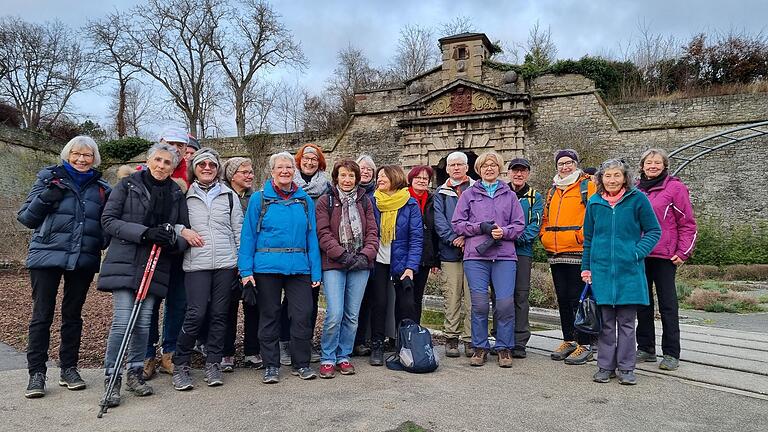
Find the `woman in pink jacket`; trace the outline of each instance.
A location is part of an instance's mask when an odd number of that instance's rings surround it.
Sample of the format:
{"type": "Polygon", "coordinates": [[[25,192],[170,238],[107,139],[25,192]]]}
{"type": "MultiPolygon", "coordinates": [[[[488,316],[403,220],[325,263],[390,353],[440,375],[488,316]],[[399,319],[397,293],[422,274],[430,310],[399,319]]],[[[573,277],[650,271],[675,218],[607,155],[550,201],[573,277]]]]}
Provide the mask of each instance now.
{"type": "Polygon", "coordinates": [[[645,260],[646,273],[650,297],[650,305],[642,307],[638,310],[638,323],[636,335],[638,345],[637,362],[656,362],[655,345],[654,308],[652,288],[655,284],[662,322],[662,348],[663,358],[658,368],[665,370],[674,370],[678,368],[680,353],[680,337],[677,296],[675,282],[676,269],[688,259],[693,251],[697,234],[697,228],[687,187],[677,178],[668,174],[669,162],[667,153],[660,149],[650,149],[643,153],[640,162],[640,177],[638,188],[648,196],[662,230],[661,238],[649,256],[645,260]]]}

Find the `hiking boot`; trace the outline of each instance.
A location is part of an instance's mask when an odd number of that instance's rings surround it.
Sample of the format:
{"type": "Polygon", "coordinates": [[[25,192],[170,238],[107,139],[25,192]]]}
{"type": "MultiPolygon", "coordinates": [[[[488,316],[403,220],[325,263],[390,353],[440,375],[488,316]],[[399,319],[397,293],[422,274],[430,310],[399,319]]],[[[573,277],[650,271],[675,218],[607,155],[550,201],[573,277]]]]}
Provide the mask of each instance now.
{"type": "Polygon", "coordinates": [[[143,377],[143,368],[133,368],[126,371],[126,386],[129,391],[133,392],[136,396],[141,397],[148,396],[153,394],[153,388],[146,383],[143,377]]]}
{"type": "Polygon", "coordinates": [[[143,378],[146,382],[146,380],[151,380],[157,372],[157,367],[158,369],[159,364],[158,360],[154,357],[151,358],[145,359],[142,374],[143,372],[143,378]]]}
{"type": "Polygon", "coordinates": [[[383,343],[380,341],[373,341],[372,344],[370,357],[369,364],[373,366],[380,366],[384,365],[384,354],[383,343]]]}
{"type": "Polygon", "coordinates": [[[206,363],[204,373],[205,374],[204,381],[208,383],[206,384],[210,387],[220,386],[223,385],[222,369],[220,363],[206,363]]]}
{"type": "Polygon", "coordinates": [[[657,358],[656,354],[655,353],[651,353],[641,350],[638,349],[636,355],[636,361],[637,363],[646,362],[656,362],[657,358]]]}
{"type": "Polygon", "coordinates": [[[446,345],[445,352],[447,357],[455,358],[460,357],[460,353],[458,347],[458,338],[450,338],[446,340],[446,345]]]}
{"type": "Polygon", "coordinates": [[[321,364],[319,369],[319,373],[320,377],[326,379],[330,379],[335,377],[335,368],[333,364],[321,364]]]}
{"type": "Polygon", "coordinates": [[[669,355],[664,355],[662,360],[659,365],[659,369],[670,371],[678,370],[679,365],[679,360],[676,358],[669,355]]]}
{"type": "Polygon", "coordinates": [[[366,356],[370,355],[371,351],[371,349],[363,343],[362,343],[355,346],[353,351],[353,355],[358,356],[366,356]]]}
{"type": "Polygon", "coordinates": [[[109,375],[106,377],[104,383],[105,395],[103,399],[101,400],[101,404],[105,405],[106,407],[111,408],[119,406],[121,401],[120,390],[121,390],[122,376],[118,375],[116,378],[115,384],[112,390],[109,394],[106,394],[109,385],[110,379],[109,375]]]}
{"type": "Polygon", "coordinates": [[[581,365],[585,364],[589,361],[593,361],[593,353],[590,347],[583,345],[578,345],[576,349],[565,359],[564,363],[568,365],[581,365]]]}
{"type": "Polygon", "coordinates": [[[312,348],[311,352],[310,361],[312,363],[316,363],[320,362],[321,358],[321,354],[320,353],[317,349],[313,348],[312,348]]]}
{"type": "Polygon", "coordinates": [[[172,360],[174,352],[169,352],[167,353],[163,353],[160,359],[159,372],[173,375],[174,369],[174,365],[172,360]]]}
{"type": "Polygon", "coordinates": [[[175,390],[181,391],[185,391],[190,390],[194,388],[193,379],[192,381],[190,366],[188,365],[181,365],[174,368],[172,382],[175,390]]]}
{"type": "Polygon", "coordinates": [[[297,376],[303,380],[311,380],[317,377],[316,373],[309,367],[303,367],[296,369],[292,369],[291,374],[297,376]]]}
{"type": "Polygon", "coordinates": [[[488,350],[481,348],[475,348],[473,355],[470,359],[470,365],[478,367],[484,365],[487,360],[488,354],[488,350]]]}
{"type": "Polygon", "coordinates": [[[234,368],[234,357],[232,356],[227,356],[223,357],[220,364],[222,372],[233,372],[234,368]]]}
{"type": "Polygon", "coordinates": [[[29,381],[28,386],[25,392],[25,398],[40,398],[45,396],[45,387],[46,375],[42,372],[37,372],[29,376],[29,381]]]}
{"type": "Polygon", "coordinates": [[[565,360],[568,356],[576,350],[578,345],[575,341],[563,341],[560,345],[554,352],[549,355],[552,360],[559,361],[565,360]]]}
{"type": "Polygon", "coordinates": [[[468,359],[474,355],[474,349],[471,343],[472,342],[464,341],[463,343],[465,355],[468,359]]]}
{"type": "Polygon", "coordinates": [[[264,367],[263,360],[260,354],[245,356],[243,363],[243,367],[256,369],[260,369],[264,367]]]}
{"type": "Polygon", "coordinates": [[[342,361],[336,365],[336,367],[342,375],[351,375],[355,374],[355,369],[353,365],[348,361],[342,361]]]}
{"type": "Polygon", "coordinates": [[[70,367],[65,369],[61,370],[59,384],[60,386],[64,386],[71,390],[81,390],[86,388],[86,384],[80,375],[76,367],[70,367]]]}
{"type": "Polygon", "coordinates": [[[262,382],[266,384],[270,384],[279,383],[280,380],[279,375],[279,367],[267,366],[262,381],[262,382]]]}
{"type": "Polygon", "coordinates": [[[280,364],[287,366],[291,365],[292,361],[291,356],[289,349],[289,342],[279,342],[280,358],[280,364]]]}
{"type": "Polygon", "coordinates": [[[499,367],[506,368],[512,368],[512,357],[511,353],[509,349],[499,349],[497,352],[497,362],[499,367]]]}
{"type": "Polygon", "coordinates": [[[593,381],[600,383],[609,383],[610,379],[616,377],[615,371],[611,370],[607,370],[600,367],[597,372],[593,376],[593,381]]]}
{"type": "Polygon", "coordinates": [[[618,372],[618,380],[620,384],[625,385],[635,385],[637,382],[636,377],[633,370],[628,370],[624,371],[620,370],[618,372]]]}
{"type": "Polygon", "coordinates": [[[526,348],[524,347],[514,347],[511,353],[512,358],[523,359],[521,358],[526,358],[527,356],[526,348]]]}

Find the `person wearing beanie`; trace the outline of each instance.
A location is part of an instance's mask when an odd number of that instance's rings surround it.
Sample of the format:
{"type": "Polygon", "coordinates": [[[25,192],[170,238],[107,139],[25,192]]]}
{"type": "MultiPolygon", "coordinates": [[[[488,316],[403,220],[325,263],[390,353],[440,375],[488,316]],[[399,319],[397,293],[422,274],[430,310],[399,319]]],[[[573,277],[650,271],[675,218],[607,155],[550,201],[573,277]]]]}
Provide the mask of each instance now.
{"type": "Polygon", "coordinates": [[[200,149],[200,145],[198,140],[194,137],[192,135],[188,135],[188,144],[186,148],[185,153],[183,158],[188,162],[190,161],[193,155],[196,151],[200,149]]]}

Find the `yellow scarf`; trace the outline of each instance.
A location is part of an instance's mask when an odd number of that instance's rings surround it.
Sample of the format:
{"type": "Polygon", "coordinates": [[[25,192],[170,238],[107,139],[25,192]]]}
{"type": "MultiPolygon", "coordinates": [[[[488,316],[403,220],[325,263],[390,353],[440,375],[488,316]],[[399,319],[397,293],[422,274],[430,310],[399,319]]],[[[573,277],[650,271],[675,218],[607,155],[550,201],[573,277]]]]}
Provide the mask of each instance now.
{"type": "Polygon", "coordinates": [[[374,193],[376,204],[381,213],[380,228],[380,240],[382,244],[390,244],[395,238],[395,228],[397,216],[397,211],[404,206],[411,197],[407,187],[399,190],[391,195],[386,194],[377,189],[374,193]]]}

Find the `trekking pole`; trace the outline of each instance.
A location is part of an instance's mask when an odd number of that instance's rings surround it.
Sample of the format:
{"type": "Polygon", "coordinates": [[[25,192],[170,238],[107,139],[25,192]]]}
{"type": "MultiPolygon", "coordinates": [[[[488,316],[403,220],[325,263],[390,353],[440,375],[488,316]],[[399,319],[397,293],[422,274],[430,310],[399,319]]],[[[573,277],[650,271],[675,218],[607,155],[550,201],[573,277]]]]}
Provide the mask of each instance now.
{"type": "Polygon", "coordinates": [[[154,244],[151,250],[140,285],[135,298],[133,308],[130,315],[126,330],[121,343],[114,366],[114,370],[111,376],[103,398],[100,404],[100,409],[97,418],[102,418],[103,414],[107,412],[107,399],[112,392],[122,368],[121,365],[139,313],[148,292],[162,248],[158,245],[154,244]]]}

